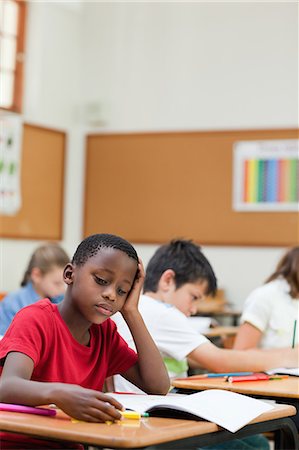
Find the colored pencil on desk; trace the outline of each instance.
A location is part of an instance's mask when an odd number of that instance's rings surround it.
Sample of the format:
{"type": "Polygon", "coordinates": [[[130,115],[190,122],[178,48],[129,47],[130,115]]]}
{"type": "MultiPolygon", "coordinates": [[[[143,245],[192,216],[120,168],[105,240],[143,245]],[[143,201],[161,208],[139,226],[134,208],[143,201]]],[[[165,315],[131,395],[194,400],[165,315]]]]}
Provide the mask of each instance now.
{"type": "Polygon", "coordinates": [[[209,378],[219,378],[233,376],[241,376],[252,375],[255,373],[253,372],[231,372],[227,373],[207,373],[203,374],[195,375],[189,377],[175,378],[175,380],[188,380],[192,381],[193,380],[197,380],[209,378]]]}
{"type": "Polygon", "coordinates": [[[229,377],[230,376],[249,376],[254,374],[254,372],[233,372],[229,373],[211,373],[207,374],[207,377],[210,378],[229,377]]]}
{"type": "Polygon", "coordinates": [[[0,404],[0,411],[4,411],[15,412],[32,414],[48,416],[54,416],[56,415],[56,411],[55,409],[47,408],[41,408],[22,405],[17,404],[1,403],[0,404]]]}
{"type": "Polygon", "coordinates": [[[231,382],[229,383],[237,382],[256,381],[263,381],[280,380],[284,378],[286,378],[289,376],[277,375],[269,375],[262,373],[255,373],[257,374],[246,376],[235,376],[228,377],[226,381],[231,382]]]}
{"type": "Polygon", "coordinates": [[[296,331],[297,325],[297,320],[294,320],[293,336],[292,341],[292,348],[296,347],[295,346],[296,331]]]}

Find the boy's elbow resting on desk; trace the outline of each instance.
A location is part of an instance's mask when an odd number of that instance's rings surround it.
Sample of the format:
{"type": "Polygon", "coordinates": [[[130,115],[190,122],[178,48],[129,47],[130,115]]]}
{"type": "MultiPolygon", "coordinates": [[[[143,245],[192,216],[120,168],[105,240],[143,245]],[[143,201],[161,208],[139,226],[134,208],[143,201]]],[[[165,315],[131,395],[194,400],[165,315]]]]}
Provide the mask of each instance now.
{"type": "Polygon", "coordinates": [[[169,391],[171,385],[170,384],[170,380],[168,376],[167,380],[163,378],[164,379],[157,379],[155,382],[151,383],[147,382],[141,385],[138,385],[139,388],[148,394],[157,395],[166,395],[169,391]]]}
{"type": "Polygon", "coordinates": [[[166,395],[169,391],[171,387],[170,380],[166,383],[162,383],[164,384],[162,386],[161,382],[159,386],[153,386],[148,389],[145,390],[146,393],[147,391],[147,394],[156,395],[166,395]]]}
{"type": "Polygon", "coordinates": [[[169,391],[170,387],[170,380],[166,369],[160,374],[147,372],[144,377],[141,375],[137,365],[131,367],[128,371],[122,374],[122,376],[129,381],[148,394],[162,395],[166,395],[169,391]]]}
{"type": "MultiPolygon", "coordinates": [[[[144,383],[140,384],[134,383],[135,384],[142,390],[148,394],[155,395],[165,395],[168,393],[171,386],[169,377],[161,379],[158,376],[155,382],[148,382],[148,380],[144,383]]],[[[132,383],[132,380],[128,380],[131,381],[132,383]]]]}

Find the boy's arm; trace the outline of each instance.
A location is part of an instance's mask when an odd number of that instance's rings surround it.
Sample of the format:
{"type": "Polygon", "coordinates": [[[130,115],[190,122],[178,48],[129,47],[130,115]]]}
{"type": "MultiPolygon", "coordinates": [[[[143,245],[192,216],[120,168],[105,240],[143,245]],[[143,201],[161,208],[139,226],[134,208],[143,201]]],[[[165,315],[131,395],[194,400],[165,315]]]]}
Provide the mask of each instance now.
{"type": "Polygon", "coordinates": [[[30,380],[34,367],[32,359],[23,353],[15,352],[11,352],[7,355],[0,381],[0,401],[6,403],[13,403],[33,406],[37,406],[54,403],[67,414],[79,420],[94,422],[114,421],[120,419],[121,415],[119,410],[123,409],[121,404],[109,396],[98,391],[84,388],[80,386],[65,383],[45,382],[39,382],[30,380]]]}
{"type": "Polygon", "coordinates": [[[299,363],[298,358],[298,346],[293,349],[291,348],[268,349],[262,350],[257,349],[241,350],[222,349],[209,342],[199,346],[188,355],[188,363],[194,367],[200,367],[215,372],[249,371],[262,371],[271,369],[277,367],[298,367],[299,363]]]}
{"type": "Polygon", "coordinates": [[[138,268],[139,272],[132,289],[121,311],[120,311],[129,328],[133,338],[138,356],[138,362],[126,372],[122,374],[126,379],[134,384],[147,393],[156,394],[165,394],[169,391],[170,385],[169,377],[161,355],[148,330],[138,309],[138,302],[144,279],[144,269],[140,260],[138,268]]]}

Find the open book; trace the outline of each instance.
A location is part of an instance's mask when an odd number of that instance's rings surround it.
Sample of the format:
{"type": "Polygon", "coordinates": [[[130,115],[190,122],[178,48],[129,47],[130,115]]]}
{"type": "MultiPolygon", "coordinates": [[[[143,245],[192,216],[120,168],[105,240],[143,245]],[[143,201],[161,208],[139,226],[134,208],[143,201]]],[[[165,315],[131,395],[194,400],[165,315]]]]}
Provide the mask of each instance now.
{"type": "Polygon", "coordinates": [[[150,416],[198,420],[202,419],[213,422],[230,431],[235,432],[263,413],[272,410],[273,406],[263,401],[229,391],[217,389],[211,389],[189,395],[175,394],[168,394],[167,396],[134,394],[120,394],[110,393],[108,394],[118,400],[126,409],[130,409],[142,413],[147,412],[150,416]]]}
{"type": "Polygon", "coordinates": [[[275,369],[268,370],[265,372],[269,375],[276,374],[288,375],[295,376],[299,376],[299,368],[273,368],[275,369]]]}

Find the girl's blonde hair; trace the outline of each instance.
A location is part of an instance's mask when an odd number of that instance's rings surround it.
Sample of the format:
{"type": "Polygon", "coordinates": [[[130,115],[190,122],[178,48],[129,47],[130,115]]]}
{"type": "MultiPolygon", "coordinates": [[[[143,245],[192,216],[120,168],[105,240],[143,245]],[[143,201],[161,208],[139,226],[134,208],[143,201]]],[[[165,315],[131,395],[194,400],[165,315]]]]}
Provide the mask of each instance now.
{"type": "Polygon", "coordinates": [[[286,279],[290,286],[290,294],[292,298],[299,298],[299,247],[294,247],[289,250],[281,259],[278,264],[274,272],[266,281],[266,283],[274,280],[279,277],[286,279]]]}
{"type": "Polygon", "coordinates": [[[65,251],[58,244],[54,243],[48,243],[37,248],[34,252],[31,257],[28,265],[23,277],[21,284],[22,287],[26,285],[31,279],[31,273],[33,268],[39,268],[43,275],[49,272],[55,267],[63,267],[70,261],[69,257],[65,251]]]}

